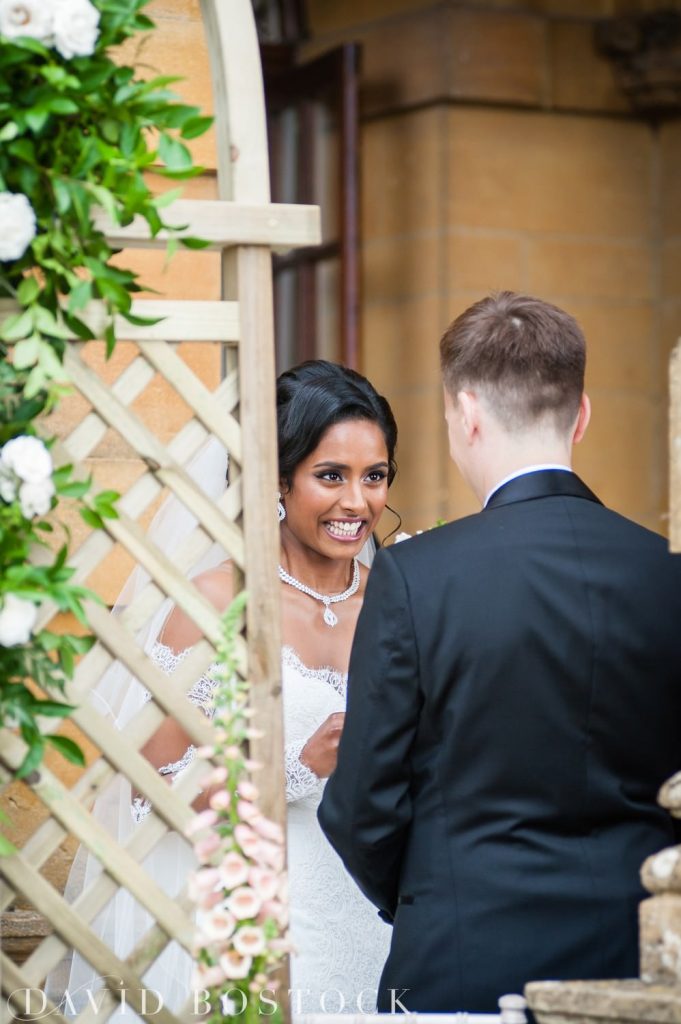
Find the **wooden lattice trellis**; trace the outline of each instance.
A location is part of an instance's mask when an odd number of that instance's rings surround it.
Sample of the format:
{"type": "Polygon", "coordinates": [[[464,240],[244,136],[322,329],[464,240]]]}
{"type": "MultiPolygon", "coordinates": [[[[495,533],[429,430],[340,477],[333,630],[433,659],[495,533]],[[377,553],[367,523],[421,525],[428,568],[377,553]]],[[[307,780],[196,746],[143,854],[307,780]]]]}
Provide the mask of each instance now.
{"type": "MultiPolygon", "coordinates": [[[[78,949],[101,975],[123,979],[130,1006],[145,1019],[172,1024],[183,1018],[151,1004],[146,1015],[140,1002],[141,976],[172,939],[191,952],[193,924],[186,894],[172,900],[142,868],[144,857],[168,829],[182,831],[194,813],[190,807],[203,766],[195,762],[172,790],[138,751],[167,715],[173,716],[199,746],[211,741],[211,725],[183,696],[214,659],[219,632],[219,614],[186,578],[186,571],[215,540],[234,560],[238,587],[248,585],[246,633],[238,644],[240,670],[248,675],[264,739],[254,742],[253,755],[270,766],[261,786],[263,811],[284,822],[283,767],[275,753],[282,750],[280,694],[280,646],[276,576],[278,544],[274,504],[277,485],[271,268],[270,250],[318,243],[319,211],[313,207],[271,205],[264,103],[257,39],[249,0],[202,0],[201,6],[211,60],[218,146],[218,201],[180,201],[170,207],[169,221],[187,225],[187,233],[205,238],[222,253],[222,302],[137,301],[132,312],[165,319],[152,328],[118,324],[118,334],[137,344],[137,355],[110,387],[82,360],[80,343],[71,344],[65,363],[73,383],[93,409],[56,449],[57,459],[80,464],[110,430],[116,431],[149,467],[120,500],[121,517],[88,537],[71,559],[84,583],[117,543],[148,571],[152,580],[118,620],[96,604],[87,609],[97,644],[79,666],[68,697],[79,706],[72,719],[102,753],[70,790],[44,766],[27,780],[51,813],[17,855],[0,861],[0,913],[21,893],[54,928],[20,968],[5,954],[0,957],[4,997],[16,990],[36,990],[70,947],[78,949]],[[133,635],[168,596],[200,626],[205,636],[173,676],[173,685],[134,643],[133,635]],[[118,771],[151,800],[154,809],[124,848],[115,844],[84,806],[118,771]],[[112,730],[87,701],[87,694],[114,658],[124,663],[154,696],[122,734],[112,730]],[[123,963],[87,925],[123,885],[157,922],[123,963]],[[200,525],[171,562],[147,539],[138,521],[164,488],[173,493],[195,514],[200,525]],[[104,872],[69,906],[40,870],[69,832],[101,859],[104,872]],[[156,375],[162,376],[193,412],[190,420],[168,444],[163,444],[130,407],[156,375]],[[213,504],[181,467],[211,434],[230,451],[231,485],[218,507],[213,504]],[[226,373],[212,393],[185,364],[173,345],[179,342],[213,342],[224,347],[226,373]]],[[[135,223],[121,230],[109,223],[105,230],[116,246],[164,247],[165,238],[150,239],[146,225],[135,223]]],[[[0,752],[0,782],[6,786],[25,752],[20,738],[5,732],[0,752]]],[[[110,992],[103,1006],[80,1013],[81,1024],[105,1020],[118,1004],[110,992]]],[[[102,310],[94,303],[87,313],[92,326],[102,321],[102,310]]],[[[12,1019],[6,998],[2,1000],[3,1021],[12,1019]]],[[[47,623],[55,611],[45,607],[39,626],[47,623]]],[[[50,1019],[65,1022],[55,1009],[50,1019]]],[[[14,1009],[25,1010],[23,996],[14,1009]]],[[[36,993],[36,1012],[43,1005],[36,993]]]]}

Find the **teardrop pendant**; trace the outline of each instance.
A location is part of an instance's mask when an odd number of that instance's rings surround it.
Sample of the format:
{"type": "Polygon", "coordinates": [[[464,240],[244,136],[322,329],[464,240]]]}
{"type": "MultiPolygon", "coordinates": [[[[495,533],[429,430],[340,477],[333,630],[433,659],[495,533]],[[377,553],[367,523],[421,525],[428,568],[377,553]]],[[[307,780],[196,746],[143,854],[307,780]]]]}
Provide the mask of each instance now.
{"type": "Polygon", "coordinates": [[[326,605],[323,616],[325,622],[328,626],[333,627],[337,624],[338,618],[329,605],[326,605]]]}

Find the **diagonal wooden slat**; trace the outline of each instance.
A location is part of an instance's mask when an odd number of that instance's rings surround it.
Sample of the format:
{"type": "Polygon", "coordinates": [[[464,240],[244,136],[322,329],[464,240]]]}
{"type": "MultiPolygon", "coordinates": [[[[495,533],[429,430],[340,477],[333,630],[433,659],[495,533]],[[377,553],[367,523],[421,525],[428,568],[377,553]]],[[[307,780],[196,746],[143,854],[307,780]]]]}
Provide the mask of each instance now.
{"type": "MultiPolygon", "coordinates": [[[[118,884],[107,874],[103,872],[94,879],[73,904],[73,908],[85,922],[90,923],[115,894],[118,884]]],[[[24,972],[34,985],[39,985],[42,980],[58,963],[68,948],[56,933],[44,940],[23,965],[24,972]]],[[[140,862],[167,831],[165,824],[155,814],[150,814],[136,829],[124,848],[140,862]]],[[[137,952],[133,951],[127,959],[138,973],[143,973],[159,952],[159,941],[166,934],[157,929],[152,948],[148,948],[145,940],[141,940],[140,946],[144,945],[144,951],[137,952]]],[[[205,771],[204,766],[194,763],[187,770],[172,789],[180,799],[191,799],[197,790],[196,780],[205,771]]],[[[177,905],[186,913],[192,912],[190,903],[181,892],[176,898],[177,905]]],[[[47,836],[50,826],[60,828],[53,818],[39,829],[47,836]]],[[[34,866],[39,866],[34,858],[29,857],[29,862],[34,866]]]]}
{"type": "Polygon", "coordinates": [[[49,1000],[41,998],[25,973],[8,956],[0,952],[0,976],[2,980],[2,990],[8,998],[7,1007],[11,1003],[19,1014],[25,1014],[27,1009],[30,1014],[35,1015],[33,1019],[39,1019],[45,1014],[49,1014],[49,1019],[56,1024],[67,1024],[67,1020],[49,1000]]]}
{"type": "Polygon", "coordinates": [[[3,872],[20,893],[31,902],[37,911],[49,919],[67,944],[80,952],[107,982],[113,984],[112,974],[122,981],[127,993],[129,1003],[143,1019],[160,1024],[176,1024],[176,1018],[164,1006],[154,1014],[144,1011],[141,998],[142,982],[135,972],[123,961],[116,957],[110,948],[89,929],[85,925],[71,907],[36,870],[16,856],[3,857],[3,872]]]}
{"type": "Polygon", "coordinates": [[[195,706],[188,704],[184,695],[154,663],[148,659],[140,649],[129,643],[128,636],[123,627],[100,606],[88,606],[88,617],[93,631],[99,639],[131,672],[138,681],[151,692],[157,704],[168,714],[182,721],[185,729],[193,741],[200,745],[210,743],[212,735],[210,723],[206,718],[195,706]]]}
{"type": "Polygon", "coordinates": [[[166,449],[158,440],[125,405],[115,399],[94,372],[86,367],[69,348],[65,356],[64,363],[70,377],[107,422],[119,432],[155,470],[160,481],[171,489],[176,495],[198,519],[215,540],[220,543],[241,568],[244,563],[243,540],[239,530],[217,513],[213,504],[178,464],[173,462],[166,449]]]}
{"type": "MultiPolygon", "coordinates": [[[[49,769],[42,765],[33,775],[30,781],[31,787],[60,823],[88,847],[118,884],[128,889],[137,901],[156,918],[165,931],[173,935],[191,953],[193,927],[192,922],[178,910],[176,904],[126,851],[111,841],[112,837],[83,807],[49,769]]],[[[15,771],[21,763],[26,752],[26,745],[16,737],[7,737],[0,756],[7,767],[15,771]]]]}
{"type": "Polygon", "coordinates": [[[191,371],[184,362],[169,345],[153,341],[139,341],[139,347],[145,357],[181,395],[185,403],[190,406],[198,420],[220,440],[233,458],[240,466],[242,459],[241,430],[239,424],[229,414],[225,413],[210,391],[191,371]]]}
{"type": "MultiPolygon", "coordinates": [[[[103,439],[109,426],[95,412],[91,412],[79,423],[69,436],[67,441],[61,442],[64,447],[68,449],[70,459],[77,464],[84,460],[97,446],[103,439]]],[[[132,404],[154,378],[153,369],[143,357],[137,356],[130,365],[125,368],[110,387],[111,393],[117,398],[127,404],[132,404]]]]}
{"type": "MultiPolygon", "coordinates": [[[[66,837],[65,831],[54,817],[49,817],[41,824],[22,847],[22,856],[36,868],[40,868],[58,848],[66,837]]],[[[72,797],[85,801],[90,793],[94,796],[113,776],[114,772],[104,759],[98,758],[84,773],[71,790],[72,797]]],[[[14,892],[0,880],[0,912],[5,911],[14,898],[14,892]]],[[[7,781],[13,777],[0,766],[0,771],[7,781]]]]}

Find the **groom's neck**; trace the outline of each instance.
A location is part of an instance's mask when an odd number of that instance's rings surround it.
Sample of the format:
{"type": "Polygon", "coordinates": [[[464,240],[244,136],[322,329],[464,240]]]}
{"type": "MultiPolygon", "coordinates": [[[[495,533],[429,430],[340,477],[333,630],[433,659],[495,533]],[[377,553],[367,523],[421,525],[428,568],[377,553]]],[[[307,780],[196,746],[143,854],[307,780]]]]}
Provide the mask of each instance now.
{"type": "Polygon", "coordinates": [[[568,440],[543,434],[535,437],[525,437],[520,440],[502,435],[493,442],[491,438],[486,451],[480,453],[479,471],[472,482],[475,493],[482,505],[489,494],[506,478],[535,466],[563,466],[571,468],[572,447],[568,440]]]}

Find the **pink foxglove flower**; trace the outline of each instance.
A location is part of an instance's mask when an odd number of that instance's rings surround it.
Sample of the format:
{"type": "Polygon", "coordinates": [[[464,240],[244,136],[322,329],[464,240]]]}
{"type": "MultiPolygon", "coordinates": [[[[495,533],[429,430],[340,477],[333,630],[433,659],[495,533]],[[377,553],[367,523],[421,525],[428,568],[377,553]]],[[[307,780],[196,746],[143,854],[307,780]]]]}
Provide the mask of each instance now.
{"type": "Polygon", "coordinates": [[[213,856],[220,847],[221,843],[220,838],[216,833],[212,833],[196,842],[194,848],[196,856],[200,863],[205,864],[210,862],[213,856]]]}
{"type": "Polygon", "coordinates": [[[282,929],[288,926],[289,920],[288,907],[278,900],[271,900],[263,903],[260,914],[260,919],[273,918],[279,925],[282,929]]]}
{"type": "Polygon", "coordinates": [[[251,926],[247,925],[239,928],[234,935],[232,942],[235,950],[242,956],[249,956],[253,957],[261,955],[265,951],[266,945],[265,935],[262,928],[258,926],[251,926]]]}
{"type": "Polygon", "coordinates": [[[256,917],[260,910],[262,905],[262,900],[254,890],[248,886],[243,886],[234,890],[231,894],[226,903],[227,907],[237,920],[243,920],[256,917]]]}
{"type": "Polygon", "coordinates": [[[228,776],[227,768],[223,766],[219,766],[211,771],[207,776],[202,779],[202,784],[204,788],[208,788],[212,786],[223,784],[227,780],[228,776]]]}
{"type": "Polygon", "coordinates": [[[235,951],[230,951],[220,956],[219,961],[220,967],[224,973],[225,977],[231,980],[239,980],[247,978],[252,966],[252,958],[248,956],[242,956],[235,951]]]}
{"type": "Polygon", "coordinates": [[[253,857],[257,856],[261,844],[261,840],[255,832],[247,825],[243,823],[240,823],[235,826],[234,835],[235,839],[243,852],[247,857],[253,857]]]}
{"type": "Polygon", "coordinates": [[[272,900],[277,896],[280,885],[279,876],[274,872],[265,868],[257,867],[252,867],[248,875],[248,882],[260,897],[265,901],[272,900]]]}
{"type": "Polygon", "coordinates": [[[219,866],[219,872],[221,881],[224,886],[230,890],[242,885],[248,881],[249,875],[249,868],[245,859],[234,850],[225,856],[219,866]]]}
{"type": "Polygon", "coordinates": [[[259,856],[263,862],[274,870],[278,872],[282,871],[284,866],[284,852],[281,846],[265,840],[261,840],[259,846],[259,856]]]}
{"type": "Polygon", "coordinates": [[[185,836],[191,836],[205,829],[213,826],[218,821],[218,816],[215,810],[207,809],[197,815],[190,822],[185,829],[185,836]]]}
{"type": "Polygon", "coordinates": [[[231,796],[228,790],[220,790],[211,796],[209,803],[211,808],[216,811],[228,809],[231,803],[231,796]]]}
{"type": "Polygon", "coordinates": [[[205,910],[209,910],[224,902],[224,893],[221,891],[214,891],[202,895],[195,901],[200,909],[205,910]]]}
{"type": "Polygon", "coordinates": [[[188,887],[188,893],[191,899],[195,900],[210,892],[214,891],[220,880],[220,874],[218,870],[214,868],[202,868],[193,873],[189,878],[188,887]]]}
{"type": "Polygon", "coordinates": [[[255,805],[244,799],[240,799],[237,804],[237,812],[240,819],[250,824],[261,815],[255,805]]]}
{"type": "Polygon", "coordinates": [[[262,837],[276,843],[283,843],[283,830],[279,824],[271,821],[260,814],[251,823],[255,831],[262,837]]]}
{"type": "Polygon", "coordinates": [[[237,789],[238,794],[245,800],[253,802],[259,799],[259,792],[257,788],[253,783],[246,779],[244,779],[239,782],[237,789]]]}
{"type": "Polygon", "coordinates": [[[231,937],[234,932],[236,925],[236,920],[233,914],[222,908],[214,910],[203,917],[201,921],[201,928],[203,935],[211,941],[218,941],[225,940],[231,937]]]}
{"type": "Polygon", "coordinates": [[[247,739],[251,740],[255,740],[264,738],[266,734],[262,730],[251,727],[245,730],[245,735],[247,739]]]}
{"type": "Polygon", "coordinates": [[[201,990],[222,985],[226,978],[226,974],[221,966],[208,966],[202,963],[197,963],[193,972],[191,985],[194,990],[201,990]]]}

